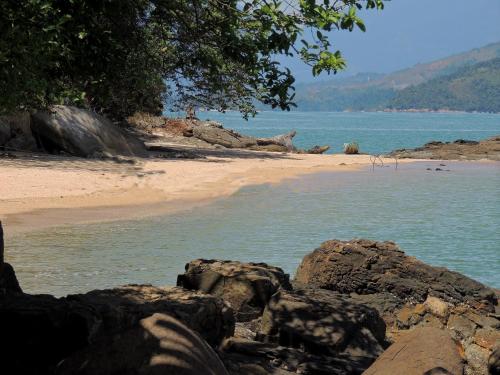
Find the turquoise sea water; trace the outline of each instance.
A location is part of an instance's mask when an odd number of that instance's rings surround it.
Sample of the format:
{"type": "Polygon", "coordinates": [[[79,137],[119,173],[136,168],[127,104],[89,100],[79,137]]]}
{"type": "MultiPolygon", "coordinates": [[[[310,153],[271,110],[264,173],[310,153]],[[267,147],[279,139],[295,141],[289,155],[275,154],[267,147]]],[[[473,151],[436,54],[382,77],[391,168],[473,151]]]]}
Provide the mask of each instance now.
{"type": "Polygon", "coordinates": [[[315,145],[329,145],[333,148],[329,152],[341,152],[344,143],[355,141],[359,143],[362,152],[369,153],[382,153],[401,148],[412,148],[420,146],[432,140],[451,141],[458,139],[466,139],[477,140],[500,134],[500,114],[439,113],[355,113],[331,112],[261,112],[257,116],[246,121],[236,112],[229,112],[225,114],[214,112],[202,112],[198,114],[200,118],[221,121],[226,127],[235,129],[242,133],[256,136],[265,137],[287,132],[293,129],[298,130],[294,141],[297,147],[309,148],[315,145]]]}
{"type": "MultiPolygon", "coordinates": [[[[328,238],[349,239],[357,237],[396,241],[406,252],[430,264],[448,267],[500,289],[500,163],[469,163],[447,162],[441,167],[438,162],[401,164],[396,171],[393,166],[378,167],[373,171],[322,173],[289,180],[277,186],[263,185],[246,187],[231,196],[204,206],[170,215],[139,220],[83,225],[71,225],[32,232],[9,237],[5,258],[14,265],[22,286],[28,292],[61,295],[130,283],[175,284],[177,274],[182,273],[185,263],[198,257],[266,262],[282,267],[292,275],[303,256],[328,238]],[[434,171],[438,167],[450,171],[434,171]]],[[[262,136],[277,134],[293,127],[299,131],[299,140],[304,147],[356,139],[367,152],[382,152],[393,148],[414,147],[432,139],[449,140],[460,138],[477,139],[500,133],[499,115],[445,114],[335,114],[291,113],[281,117],[276,113],[268,113],[252,125],[242,125],[233,113],[225,115],[225,124],[262,136]]]]}
{"type": "Polygon", "coordinates": [[[307,176],[275,186],[266,185],[246,187],[232,196],[195,209],[171,215],[141,220],[61,227],[20,235],[10,239],[7,250],[7,260],[12,262],[22,285],[27,292],[40,292],[61,295],[130,283],[151,283],[159,285],[172,285],[188,260],[202,257],[248,261],[263,261],[282,267],[289,273],[293,273],[304,255],[329,238],[348,239],[359,237],[397,241],[407,253],[433,265],[446,266],[495,287],[500,287],[500,169],[498,164],[488,165],[448,163],[442,172],[425,170],[438,167],[437,163],[400,165],[397,171],[392,167],[377,167],[375,171],[328,173],[307,176]]]}

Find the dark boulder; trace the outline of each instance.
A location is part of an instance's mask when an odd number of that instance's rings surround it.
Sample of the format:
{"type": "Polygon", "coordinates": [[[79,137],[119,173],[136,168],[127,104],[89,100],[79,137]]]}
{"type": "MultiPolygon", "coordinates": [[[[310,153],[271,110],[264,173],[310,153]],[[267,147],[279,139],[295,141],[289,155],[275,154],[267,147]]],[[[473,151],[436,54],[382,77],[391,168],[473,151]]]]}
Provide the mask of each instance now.
{"type": "Polygon", "coordinates": [[[69,106],[59,106],[54,106],[48,111],[39,111],[32,115],[32,123],[31,127],[39,146],[49,152],[58,152],[62,151],[72,155],[84,157],[96,157],[106,155],[115,155],[147,157],[147,152],[143,142],[127,134],[121,129],[102,116],[87,110],[69,106]]]}
{"type": "Polygon", "coordinates": [[[295,287],[293,291],[280,290],[271,298],[263,314],[261,326],[261,339],[278,342],[282,346],[301,348],[310,353],[332,356],[342,355],[350,357],[353,361],[358,362],[362,359],[366,367],[382,353],[385,342],[386,325],[376,310],[353,302],[346,295],[316,288],[295,287]]]}
{"type": "Polygon", "coordinates": [[[223,364],[214,351],[200,336],[178,320],[163,314],[155,314],[150,317],[140,320],[135,328],[117,334],[108,336],[89,346],[83,350],[62,361],[58,366],[56,374],[101,375],[119,374],[124,375],[151,375],[158,374],[193,375],[203,374],[212,375],[224,375],[228,374],[223,364]]]}
{"type": "Polygon", "coordinates": [[[90,306],[97,311],[102,321],[102,327],[105,334],[122,331],[129,328],[142,319],[156,313],[161,313],[169,315],[179,320],[195,331],[199,332],[205,340],[216,347],[224,338],[232,335],[234,331],[234,320],[232,310],[219,298],[198,292],[189,291],[178,287],[157,287],[150,285],[127,285],[118,288],[103,290],[95,290],[85,294],[68,295],[65,300],[90,306]]]}
{"type": "Polygon", "coordinates": [[[2,369],[7,374],[29,374],[33,375],[50,373],[58,362],[75,351],[86,346],[101,328],[101,319],[93,307],[76,304],[47,295],[11,295],[0,297],[0,329],[2,341],[2,369]]]}
{"type": "Polygon", "coordinates": [[[296,273],[296,281],[343,293],[371,294],[378,293],[390,293],[397,297],[402,303],[409,302],[423,302],[430,295],[451,303],[466,303],[485,310],[494,311],[494,307],[497,303],[497,298],[493,290],[478,282],[456,272],[451,271],[441,267],[432,267],[412,257],[408,256],[393,242],[380,242],[358,239],[360,240],[343,241],[333,240],[324,242],[320,247],[304,257],[296,273]]]}
{"type": "Polygon", "coordinates": [[[445,330],[428,327],[421,327],[408,332],[386,350],[363,374],[366,375],[391,375],[395,374],[416,375],[462,375],[464,368],[462,359],[460,355],[460,346],[456,344],[445,330]]]}
{"type": "Polygon", "coordinates": [[[355,358],[341,354],[333,356],[309,353],[297,348],[286,347],[273,343],[265,343],[246,339],[236,338],[227,339],[221,349],[221,356],[226,367],[232,375],[289,375],[293,374],[314,375],[343,375],[347,374],[354,375],[361,374],[367,367],[366,360],[360,356],[355,358]]]}
{"type": "Polygon", "coordinates": [[[7,294],[14,293],[22,293],[22,290],[19,284],[13,268],[10,264],[4,262],[4,236],[2,223],[0,220],[0,296],[7,294]]]}
{"type": "Polygon", "coordinates": [[[264,308],[271,297],[279,288],[290,289],[289,277],[282,269],[262,263],[242,263],[233,261],[203,260],[199,259],[186,264],[185,273],[178,276],[177,285],[188,289],[197,290],[217,296],[229,302],[236,314],[237,320],[242,321],[254,319],[261,315],[264,308]]]}
{"type": "Polygon", "coordinates": [[[8,150],[34,151],[37,150],[36,142],[31,130],[31,120],[28,112],[21,112],[13,115],[0,116],[0,147],[4,147],[8,150]]]}
{"type": "Polygon", "coordinates": [[[233,312],[219,298],[177,288],[158,288],[147,285],[132,285],[113,289],[92,292],[58,299],[47,295],[5,295],[0,301],[0,330],[3,342],[8,343],[2,353],[5,359],[3,366],[13,373],[44,374],[50,372],[58,362],[91,344],[133,328],[142,319],[157,313],[162,313],[170,315],[198,333],[212,345],[219,345],[223,338],[232,335],[234,328],[233,312]]]}

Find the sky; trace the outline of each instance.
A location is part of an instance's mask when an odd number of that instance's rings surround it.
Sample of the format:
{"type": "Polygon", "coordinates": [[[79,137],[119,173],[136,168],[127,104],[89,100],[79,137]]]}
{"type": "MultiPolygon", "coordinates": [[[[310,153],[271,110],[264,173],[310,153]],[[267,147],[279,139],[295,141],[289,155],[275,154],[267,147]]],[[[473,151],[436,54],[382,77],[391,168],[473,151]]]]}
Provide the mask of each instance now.
{"type": "MultiPolygon", "coordinates": [[[[387,0],[384,11],[369,10],[360,14],[367,28],[366,34],[358,30],[352,32],[344,31],[331,32],[330,37],[335,49],[341,50],[348,63],[348,69],[337,76],[344,76],[362,72],[373,72],[386,73],[409,67],[417,64],[431,61],[500,41],[500,0],[387,0]]],[[[298,82],[329,80],[332,76],[322,75],[317,78],[312,77],[310,68],[299,61],[285,59],[281,60],[293,71],[298,82]]]]}

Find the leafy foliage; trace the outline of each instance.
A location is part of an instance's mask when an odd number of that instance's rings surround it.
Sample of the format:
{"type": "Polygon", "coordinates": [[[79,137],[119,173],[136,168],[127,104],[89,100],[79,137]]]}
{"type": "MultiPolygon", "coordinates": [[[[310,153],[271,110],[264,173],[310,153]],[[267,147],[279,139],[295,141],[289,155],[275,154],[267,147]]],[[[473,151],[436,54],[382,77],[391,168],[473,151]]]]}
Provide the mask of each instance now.
{"type": "Polygon", "coordinates": [[[288,109],[293,106],[293,74],[276,60],[279,55],[298,57],[311,66],[312,74],[336,72],[346,66],[340,51],[333,49],[327,34],[334,30],[366,29],[357,14],[361,7],[382,9],[384,0],[107,0],[5,0],[0,3],[0,113],[44,107],[54,103],[70,103],[88,106],[117,118],[126,116],[136,111],[158,112],[166,95],[174,107],[201,106],[220,109],[237,108],[245,114],[253,113],[254,98],[275,108],[288,109]],[[312,38],[303,37],[310,30],[312,38]]]}

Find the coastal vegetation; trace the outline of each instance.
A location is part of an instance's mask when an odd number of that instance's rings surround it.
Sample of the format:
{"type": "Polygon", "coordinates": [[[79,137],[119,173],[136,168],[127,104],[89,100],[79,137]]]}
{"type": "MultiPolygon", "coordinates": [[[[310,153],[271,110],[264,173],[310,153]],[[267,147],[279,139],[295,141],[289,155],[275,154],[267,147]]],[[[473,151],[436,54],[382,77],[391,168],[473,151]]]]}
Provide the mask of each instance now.
{"type": "Polygon", "coordinates": [[[95,1],[28,0],[23,2],[5,1],[0,2],[0,114],[43,108],[55,104],[70,104],[91,108],[118,120],[137,112],[160,113],[166,101],[171,108],[200,106],[222,110],[230,108],[239,110],[246,115],[253,113],[255,100],[275,108],[289,110],[293,105],[294,78],[291,71],[277,61],[278,56],[297,57],[310,66],[313,76],[323,72],[334,73],[344,68],[346,63],[340,51],[334,49],[327,33],[336,30],[366,29],[358,14],[360,8],[383,9],[383,0],[301,1],[293,2],[274,0],[119,0],[95,1]],[[304,36],[304,31],[311,32],[312,38],[304,36]]]}
{"type": "Polygon", "coordinates": [[[310,111],[371,111],[391,109],[402,110],[445,110],[499,112],[500,84],[498,80],[500,65],[500,43],[494,43],[487,46],[425,64],[418,64],[411,68],[388,74],[361,73],[351,77],[334,80],[298,85],[296,101],[299,110],[310,111]]]}
{"type": "Polygon", "coordinates": [[[395,98],[391,100],[388,106],[396,110],[419,109],[440,110],[444,109],[449,110],[476,112],[500,112],[500,58],[491,60],[459,69],[456,73],[434,79],[416,86],[409,87],[397,92],[395,98]]]}

